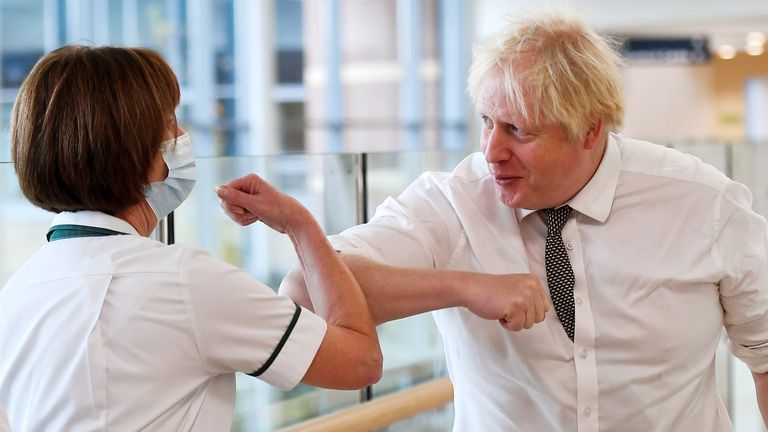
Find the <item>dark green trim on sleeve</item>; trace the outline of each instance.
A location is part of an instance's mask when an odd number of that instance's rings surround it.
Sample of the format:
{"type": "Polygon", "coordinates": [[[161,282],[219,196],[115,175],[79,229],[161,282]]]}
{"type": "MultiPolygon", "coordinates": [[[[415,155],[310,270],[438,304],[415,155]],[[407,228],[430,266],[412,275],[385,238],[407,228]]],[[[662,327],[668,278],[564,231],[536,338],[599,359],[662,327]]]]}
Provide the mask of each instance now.
{"type": "Polygon", "coordinates": [[[256,371],[247,375],[257,377],[264,373],[271,365],[277,357],[284,346],[298,321],[302,308],[294,302],[296,309],[290,323],[273,352],[264,364],[256,371]]]}

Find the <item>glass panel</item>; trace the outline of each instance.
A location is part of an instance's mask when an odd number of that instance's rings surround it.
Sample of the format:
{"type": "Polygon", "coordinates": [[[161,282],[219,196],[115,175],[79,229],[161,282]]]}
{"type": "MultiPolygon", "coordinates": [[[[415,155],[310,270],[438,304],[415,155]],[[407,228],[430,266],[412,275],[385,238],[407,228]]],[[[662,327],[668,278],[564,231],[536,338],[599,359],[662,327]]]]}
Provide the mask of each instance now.
{"type": "Polygon", "coordinates": [[[768,169],[768,145],[764,144],[750,143],[740,143],[731,145],[729,147],[732,157],[732,164],[733,178],[749,187],[754,199],[753,208],[759,213],[764,216],[768,215],[768,169]]]}
{"type": "MultiPolygon", "coordinates": [[[[355,223],[355,155],[287,155],[275,157],[199,158],[198,163],[198,182],[191,196],[175,213],[176,242],[199,245],[219,258],[248,270],[254,277],[276,289],[285,274],[297,264],[292,244],[288,238],[258,223],[248,227],[241,227],[228,219],[221,209],[214,191],[215,186],[246,174],[254,172],[303,203],[315,216],[320,224],[330,233],[337,226],[349,226],[355,223]]],[[[246,375],[237,375],[237,406],[232,431],[269,431],[359,403],[359,391],[334,391],[301,386],[289,392],[284,392],[246,375]]]]}
{"type": "Polygon", "coordinates": [[[453,150],[441,150],[435,149],[377,153],[369,153],[367,170],[368,182],[368,216],[373,216],[376,207],[388,196],[397,196],[413,181],[425,171],[452,171],[457,164],[473,150],[462,148],[453,150]]]}
{"type": "Polygon", "coordinates": [[[452,403],[442,407],[422,413],[412,418],[408,419],[392,424],[386,428],[378,429],[377,432],[409,432],[413,431],[426,432],[442,432],[451,430],[453,426],[453,420],[454,414],[453,405],[452,403]]]}
{"type": "MultiPolygon", "coordinates": [[[[382,380],[373,387],[373,397],[375,398],[446,374],[441,337],[429,313],[416,316],[390,322],[377,327],[384,358],[384,370],[382,380]]],[[[367,156],[368,196],[368,218],[372,217],[376,207],[388,196],[396,196],[424,171],[450,171],[467,154],[467,150],[444,151],[430,150],[390,153],[372,153],[367,156]]]]}
{"type": "Polygon", "coordinates": [[[739,432],[744,431],[765,431],[764,423],[761,417],[755,394],[754,382],[750,371],[744,363],[739,360],[734,358],[730,363],[731,389],[730,387],[731,401],[729,408],[735,431],[739,432]]]}
{"type": "Polygon", "coordinates": [[[277,105],[278,111],[278,123],[280,126],[280,134],[278,138],[281,145],[281,150],[288,152],[301,152],[305,150],[304,127],[304,104],[300,102],[285,102],[277,105]]]}
{"type": "Polygon", "coordinates": [[[730,146],[722,143],[710,142],[700,142],[696,143],[675,143],[671,146],[685,153],[688,153],[698,157],[703,161],[713,166],[726,175],[730,175],[729,157],[730,146]]]}
{"type": "Polygon", "coordinates": [[[30,204],[20,192],[17,179],[11,163],[0,161],[0,290],[4,287],[10,277],[31,255],[45,243],[45,235],[50,225],[53,214],[37,208],[30,204]]]}
{"type": "Polygon", "coordinates": [[[296,264],[293,248],[288,238],[271,230],[262,224],[240,227],[226,217],[220,207],[214,192],[215,186],[249,173],[256,173],[286,193],[296,198],[312,212],[320,224],[330,233],[339,230],[331,227],[345,227],[353,225],[356,220],[356,208],[354,170],[356,159],[355,155],[283,155],[278,157],[198,158],[198,181],[191,195],[175,213],[177,242],[193,243],[207,250],[218,257],[248,270],[257,278],[276,287],[283,275],[296,264]]]}

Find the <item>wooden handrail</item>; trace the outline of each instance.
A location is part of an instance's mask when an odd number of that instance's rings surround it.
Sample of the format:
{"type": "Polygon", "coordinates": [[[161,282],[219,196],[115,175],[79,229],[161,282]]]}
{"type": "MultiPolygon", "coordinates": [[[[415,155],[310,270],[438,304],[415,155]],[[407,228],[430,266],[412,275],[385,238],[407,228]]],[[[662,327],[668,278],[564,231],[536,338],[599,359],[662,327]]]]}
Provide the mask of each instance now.
{"type": "Polygon", "coordinates": [[[414,416],[418,414],[447,404],[453,400],[453,388],[449,378],[440,378],[379,398],[289,427],[280,430],[279,432],[365,432],[385,427],[394,423],[414,416]]]}

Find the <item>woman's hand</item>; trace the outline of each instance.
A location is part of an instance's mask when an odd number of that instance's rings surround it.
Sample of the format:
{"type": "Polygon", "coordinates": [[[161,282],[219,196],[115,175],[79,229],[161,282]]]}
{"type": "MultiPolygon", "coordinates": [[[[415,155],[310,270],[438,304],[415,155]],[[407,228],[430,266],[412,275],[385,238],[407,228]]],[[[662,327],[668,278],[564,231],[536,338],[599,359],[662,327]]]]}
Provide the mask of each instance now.
{"type": "Polygon", "coordinates": [[[220,199],[220,205],[231,219],[242,226],[246,226],[258,221],[281,233],[292,234],[307,223],[314,223],[314,219],[310,212],[295,199],[279,191],[267,182],[255,174],[250,174],[234,180],[225,185],[218,186],[215,191],[220,199]]]}

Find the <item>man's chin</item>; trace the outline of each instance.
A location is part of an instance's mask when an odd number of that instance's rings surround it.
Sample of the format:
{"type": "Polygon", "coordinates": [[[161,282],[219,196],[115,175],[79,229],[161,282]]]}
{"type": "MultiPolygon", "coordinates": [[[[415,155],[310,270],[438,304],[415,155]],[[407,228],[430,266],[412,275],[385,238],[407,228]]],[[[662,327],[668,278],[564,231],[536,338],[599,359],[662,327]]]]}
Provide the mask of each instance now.
{"type": "Polygon", "coordinates": [[[520,199],[521,197],[517,194],[512,194],[507,191],[499,190],[498,194],[500,202],[506,206],[513,208],[524,208],[523,204],[525,203],[520,199]]]}
{"type": "Polygon", "coordinates": [[[499,201],[506,206],[513,208],[536,211],[542,209],[536,206],[536,203],[530,201],[520,194],[516,194],[504,193],[506,191],[498,191],[499,201]]]}

